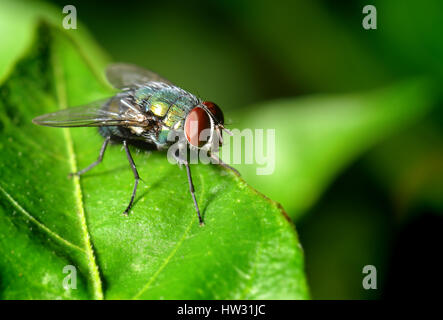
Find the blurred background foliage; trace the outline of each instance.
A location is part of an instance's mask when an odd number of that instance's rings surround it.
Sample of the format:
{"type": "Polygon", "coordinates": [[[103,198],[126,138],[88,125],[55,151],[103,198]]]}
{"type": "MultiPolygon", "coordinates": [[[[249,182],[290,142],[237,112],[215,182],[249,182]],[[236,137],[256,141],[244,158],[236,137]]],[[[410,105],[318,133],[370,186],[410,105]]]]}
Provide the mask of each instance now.
{"type": "Polygon", "coordinates": [[[79,32],[86,27],[113,60],[131,62],[156,71],[188,90],[218,103],[233,128],[276,128],[276,151],[285,161],[272,176],[256,176],[252,168],[240,167],[246,181],[273,199],[281,202],[295,222],[306,254],[306,270],[313,298],[354,299],[421,295],[429,289],[441,285],[441,264],[432,258],[441,252],[439,233],[443,224],[443,148],[441,82],[443,75],[443,4],[440,0],[338,1],[314,0],[280,1],[217,0],[207,1],[128,1],[120,2],[53,0],[52,4],[60,9],[67,4],[75,4],[80,21],[79,32]],[[378,273],[378,290],[362,289],[362,267],[367,264],[376,265],[378,273]],[[377,30],[364,30],[362,7],[372,3],[377,9],[377,30]]]}

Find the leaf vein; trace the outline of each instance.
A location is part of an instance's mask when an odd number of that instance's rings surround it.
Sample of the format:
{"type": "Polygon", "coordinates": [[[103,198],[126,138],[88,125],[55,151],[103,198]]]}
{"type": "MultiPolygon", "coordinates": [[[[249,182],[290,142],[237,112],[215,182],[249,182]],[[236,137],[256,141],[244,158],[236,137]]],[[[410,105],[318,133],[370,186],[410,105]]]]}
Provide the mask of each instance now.
{"type": "Polygon", "coordinates": [[[148,290],[151,285],[158,276],[168,264],[171,261],[175,254],[181,246],[186,238],[194,222],[194,216],[193,216],[183,235],[176,244],[157,271],[154,274],[148,281],[144,287],[132,298],[134,299],[138,299],[142,294],[148,290]]]}
{"type": "MultiPolygon", "coordinates": [[[[157,271],[154,274],[148,281],[144,287],[133,297],[133,299],[137,299],[145,292],[149,289],[151,285],[158,276],[169,263],[183,243],[189,233],[190,230],[193,224],[195,219],[195,215],[193,215],[192,218],[183,235],[176,244],[157,271]]],[[[204,191],[203,188],[203,180],[201,175],[199,175],[199,177],[201,184],[201,198],[203,198],[204,191]]]]}
{"type": "Polygon", "coordinates": [[[85,250],[69,241],[64,238],[49,228],[44,224],[34,217],[15,200],[2,186],[0,186],[0,190],[5,196],[13,205],[15,207],[24,215],[37,226],[41,229],[43,230],[55,239],[69,247],[73,248],[82,252],[85,252],[85,250]]]}
{"type": "MultiPolygon", "coordinates": [[[[86,219],[86,216],[83,204],[83,198],[79,178],[74,176],[73,181],[75,192],[74,196],[76,200],[77,212],[83,234],[90,278],[92,282],[94,298],[101,300],[104,298],[103,294],[102,283],[98,266],[94,253],[86,219]]],[[[54,70],[54,74],[56,93],[57,99],[61,108],[67,108],[67,97],[65,81],[59,60],[56,58],[56,54],[53,50],[52,55],[52,62],[54,70]]],[[[69,159],[69,164],[72,172],[77,172],[77,167],[72,138],[68,128],[63,128],[69,159]]]]}

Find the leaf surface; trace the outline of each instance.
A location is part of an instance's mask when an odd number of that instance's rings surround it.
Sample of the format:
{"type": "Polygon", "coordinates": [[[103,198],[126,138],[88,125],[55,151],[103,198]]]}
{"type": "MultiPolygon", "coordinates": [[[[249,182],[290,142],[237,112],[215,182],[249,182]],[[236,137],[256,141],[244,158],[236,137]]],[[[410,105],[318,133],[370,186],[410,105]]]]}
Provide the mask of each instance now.
{"type": "Polygon", "coordinates": [[[95,161],[103,140],[96,130],[91,128],[64,129],[40,127],[31,123],[32,118],[43,113],[85,103],[108,96],[113,93],[96,72],[95,63],[103,64],[103,60],[91,59],[73,36],[45,24],[39,30],[35,43],[0,87],[0,262],[0,297],[4,299],[77,299],[82,298],[139,299],[301,299],[309,297],[303,267],[303,254],[294,228],[278,205],[260,194],[231,172],[216,166],[191,165],[197,197],[207,225],[200,228],[188,189],[186,171],[168,162],[164,153],[131,151],[142,179],[133,209],[128,217],[122,215],[131,194],[134,179],[124,152],[119,145],[111,145],[105,154],[103,163],[80,178],[68,179],[66,175],[95,161]],[[77,289],[64,290],[62,281],[70,274],[62,272],[69,264],[77,269],[77,289]]]}

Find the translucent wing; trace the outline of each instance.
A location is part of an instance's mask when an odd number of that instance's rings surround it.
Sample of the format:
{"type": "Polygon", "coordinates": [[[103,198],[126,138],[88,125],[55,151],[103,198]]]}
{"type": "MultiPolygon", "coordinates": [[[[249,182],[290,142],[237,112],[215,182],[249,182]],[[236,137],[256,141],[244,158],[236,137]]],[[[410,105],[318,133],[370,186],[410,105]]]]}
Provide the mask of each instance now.
{"type": "Polygon", "coordinates": [[[172,85],[172,83],[166,79],[153,72],[131,64],[119,63],[116,64],[112,64],[106,68],[106,76],[108,80],[115,88],[119,89],[132,88],[139,87],[147,82],[152,81],[162,82],[168,84],[172,85]]]}
{"type": "Polygon", "coordinates": [[[87,105],[70,108],[47,114],[42,115],[33,119],[33,123],[40,125],[54,127],[88,127],[111,126],[147,126],[147,119],[145,115],[139,111],[138,107],[133,105],[120,96],[116,97],[100,100],[87,105]]]}

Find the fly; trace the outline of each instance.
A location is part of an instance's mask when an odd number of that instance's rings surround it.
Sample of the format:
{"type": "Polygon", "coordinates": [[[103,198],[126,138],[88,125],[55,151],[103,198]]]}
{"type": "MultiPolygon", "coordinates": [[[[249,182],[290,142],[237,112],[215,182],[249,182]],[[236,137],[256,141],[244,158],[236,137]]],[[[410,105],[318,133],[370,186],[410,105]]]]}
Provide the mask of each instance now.
{"type": "MultiPolygon", "coordinates": [[[[164,150],[171,146],[175,141],[168,141],[168,135],[172,132],[183,132],[186,139],[186,148],[207,149],[211,157],[218,164],[238,172],[223,162],[213,153],[213,141],[219,141],[222,145],[222,130],[229,132],[224,127],[224,116],[220,108],[213,102],[201,100],[194,95],[174,85],[154,72],[129,64],[118,63],[109,66],[106,70],[106,77],[113,87],[120,90],[115,96],[88,104],[42,115],[33,119],[33,123],[40,125],[54,127],[98,127],[100,134],[105,138],[97,160],[85,168],[70,174],[80,176],[93,168],[101,162],[107,147],[110,142],[122,143],[135,179],[134,185],[130,200],[124,212],[126,216],[132,207],[140,178],[127,144],[135,144],[142,147],[164,150]],[[205,129],[211,133],[202,139],[201,134],[205,129]]],[[[179,153],[174,155],[178,164],[183,164],[186,168],[190,192],[199,220],[200,226],[204,224],[195,195],[190,168],[187,158],[179,153]]]]}

